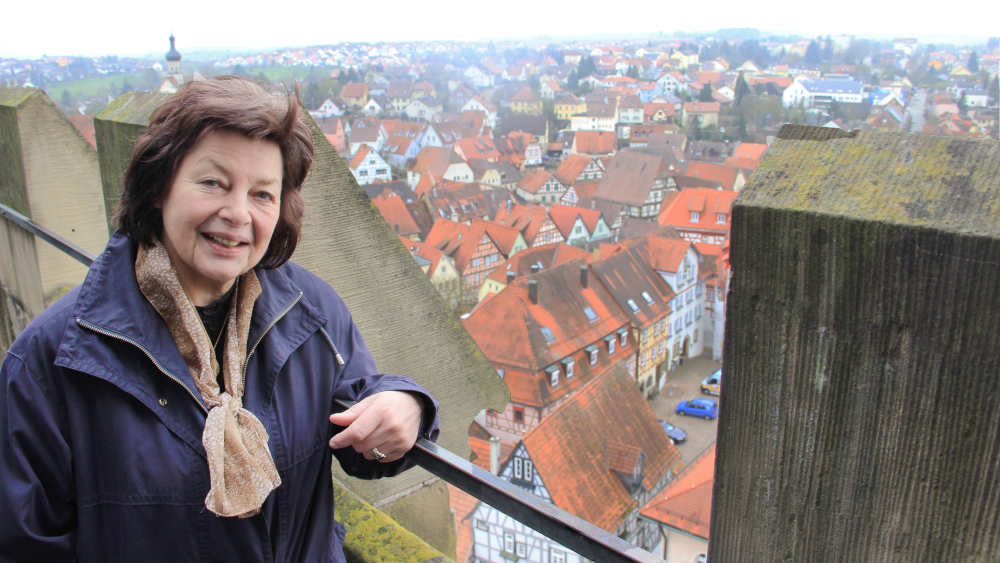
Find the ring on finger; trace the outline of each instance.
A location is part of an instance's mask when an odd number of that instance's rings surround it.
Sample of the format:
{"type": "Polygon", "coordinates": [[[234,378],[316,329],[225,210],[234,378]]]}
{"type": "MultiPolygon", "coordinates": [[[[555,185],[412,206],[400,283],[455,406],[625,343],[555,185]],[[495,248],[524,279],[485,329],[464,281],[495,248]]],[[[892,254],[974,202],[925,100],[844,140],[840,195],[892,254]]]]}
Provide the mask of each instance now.
{"type": "Polygon", "coordinates": [[[385,459],[387,455],[380,451],[377,447],[373,447],[370,451],[376,462],[380,462],[385,459]]]}

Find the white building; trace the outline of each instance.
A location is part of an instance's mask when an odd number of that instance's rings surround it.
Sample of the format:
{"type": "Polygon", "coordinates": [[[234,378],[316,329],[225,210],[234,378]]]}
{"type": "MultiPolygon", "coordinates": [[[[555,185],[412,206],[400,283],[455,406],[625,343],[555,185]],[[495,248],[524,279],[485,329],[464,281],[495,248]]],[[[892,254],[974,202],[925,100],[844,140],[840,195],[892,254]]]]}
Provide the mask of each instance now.
{"type": "Polygon", "coordinates": [[[861,82],[853,80],[797,80],[782,93],[782,102],[785,107],[824,108],[829,107],[830,103],[835,101],[841,104],[855,104],[863,102],[864,96],[861,82]]]}

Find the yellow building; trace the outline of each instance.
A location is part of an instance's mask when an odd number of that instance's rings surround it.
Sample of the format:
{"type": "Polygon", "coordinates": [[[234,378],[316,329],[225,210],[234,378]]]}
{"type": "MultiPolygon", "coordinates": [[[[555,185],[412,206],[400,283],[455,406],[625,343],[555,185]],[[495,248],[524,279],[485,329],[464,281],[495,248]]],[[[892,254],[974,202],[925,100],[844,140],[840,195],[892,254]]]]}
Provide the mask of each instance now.
{"type": "Polygon", "coordinates": [[[554,105],[554,111],[556,119],[565,120],[570,120],[573,115],[585,113],[586,109],[586,104],[584,100],[571,96],[566,95],[559,98],[554,105]]]}
{"type": "Polygon", "coordinates": [[[514,113],[522,113],[532,115],[541,115],[543,106],[541,98],[535,94],[529,86],[525,85],[521,89],[511,100],[511,108],[514,113]]]}

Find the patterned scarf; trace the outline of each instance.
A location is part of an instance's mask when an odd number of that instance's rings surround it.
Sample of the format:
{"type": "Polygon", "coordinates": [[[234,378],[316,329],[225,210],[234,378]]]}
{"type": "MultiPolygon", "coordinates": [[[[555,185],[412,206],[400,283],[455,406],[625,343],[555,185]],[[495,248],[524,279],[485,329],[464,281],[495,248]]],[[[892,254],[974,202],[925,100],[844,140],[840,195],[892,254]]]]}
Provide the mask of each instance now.
{"type": "Polygon", "coordinates": [[[244,387],[243,370],[253,306],[262,290],[255,272],[251,270],[239,278],[226,321],[222,368],[223,380],[227,391],[220,391],[217,377],[219,366],[212,343],[196,310],[184,290],[164,246],[158,241],[151,247],[140,246],[135,265],[137,281],[141,292],[164,320],[209,410],[202,438],[208,461],[211,485],[205,500],[206,508],[218,516],[247,518],[256,515],[270,492],[280,485],[281,481],[267,445],[268,437],[266,430],[254,414],[242,407],[244,387]]]}

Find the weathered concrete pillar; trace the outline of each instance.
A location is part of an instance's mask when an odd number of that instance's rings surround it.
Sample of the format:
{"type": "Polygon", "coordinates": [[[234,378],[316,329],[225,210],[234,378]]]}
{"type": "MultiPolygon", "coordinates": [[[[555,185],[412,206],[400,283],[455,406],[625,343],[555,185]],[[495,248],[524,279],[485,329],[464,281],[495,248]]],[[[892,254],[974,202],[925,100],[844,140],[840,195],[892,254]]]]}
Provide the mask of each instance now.
{"type": "MultiPolygon", "coordinates": [[[[87,251],[97,254],[108,240],[96,153],[44,92],[37,88],[0,88],[0,171],[0,201],[87,251]]],[[[36,286],[46,303],[82,281],[87,267],[42,240],[25,243],[34,247],[35,260],[21,254],[17,262],[4,262],[5,269],[15,266],[27,269],[37,267],[36,286]]],[[[24,292],[22,300],[28,303],[36,289],[23,284],[17,290],[24,292]]],[[[11,233],[12,237],[19,238],[24,235],[11,233]]],[[[23,278],[28,272],[19,272],[18,276],[23,278]]]]}
{"type": "Polygon", "coordinates": [[[848,134],[838,130],[785,126],[736,202],[732,221],[732,284],[728,304],[722,402],[709,555],[712,561],[996,561],[1000,550],[1000,145],[990,141],[879,133],[848,134]]]}
{"type": "MultiPolygon", "coordinates": [[[[331,284],[345,300],[382,372],[405,374],[422,383],[441,403],[442,432],[438,443],[463,456],[468,456],[467,428],[475,415],[484,408],[503,409],[508,399],[507,389],[456,317],[445,304],[418,265],[357,184],[346,165],[307,114],[315,146],[315,162],[304,186],[305,212],[302,236],[293,259],[331,284]]],[[[418,468],[391,479],[367,481],[346,477],[337,467],[334,473],[345,485],[445,553],[454,553],[454,528],[448,505],[448,493],[443,483],[426,484],[433,476],[418,468]]],[[[125,94],[99,115],[96,126],[105,190],[109,194],[120,182],[135,141],[155,107],[165,99],[160,95],[125,94]]]]}

